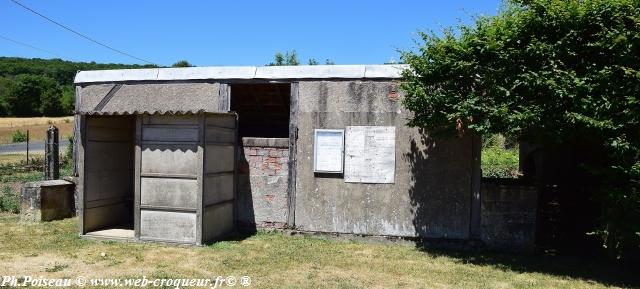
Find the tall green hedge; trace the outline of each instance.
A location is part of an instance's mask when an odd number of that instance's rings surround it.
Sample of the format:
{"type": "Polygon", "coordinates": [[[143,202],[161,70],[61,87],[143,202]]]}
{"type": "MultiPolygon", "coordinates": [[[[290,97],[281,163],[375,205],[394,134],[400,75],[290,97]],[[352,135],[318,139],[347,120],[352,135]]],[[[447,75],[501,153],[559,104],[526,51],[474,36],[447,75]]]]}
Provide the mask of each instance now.
{"type": "Polygon", "coordinates": [[[412,68],[404,72],[404,90],[409,92],[403,104],[414,113],[410,125],[427,128],[435,132],[451,134],[476,133],[484,135],[499,133],[515,139],[529,140],[539,144],[562,143],[584,139],[598,143],[606,149],[610,162],[602,167],[590,169],[607,181],[598,197],[603,205],[600,228],[594,232],[602,237],[603,245],[620,257],[631,251],[640,249],[640,95],[640,0],[521,0],[506,2],[496,17],[478,17],[474,24],[448,29],[441,33],[421,32],[421,43],[417,50],[404,52],[402,58],[412,68]]]}

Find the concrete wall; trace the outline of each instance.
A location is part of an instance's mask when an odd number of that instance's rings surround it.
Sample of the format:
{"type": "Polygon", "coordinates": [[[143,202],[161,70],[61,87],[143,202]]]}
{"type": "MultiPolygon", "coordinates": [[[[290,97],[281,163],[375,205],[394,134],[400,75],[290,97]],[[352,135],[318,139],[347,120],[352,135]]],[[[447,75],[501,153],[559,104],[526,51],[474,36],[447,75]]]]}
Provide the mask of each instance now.
{"type": "Polygon", "coordinates": [[[535,239],[538,191],[536,187],[532,186],[527,186],[497,181],[485,180],[482,184],[481,213],[481,240],[490,248],[502,250],[526,252],[533,253],[535,246],[535,239]]]}
{"type": "Polygon", "coordinates": [[[235,181],[234,175],[235,169],[235,151],[237,124],[235,115],[206,115],[204,132],[205,136],[204,168],[203,177],[203,198],[202,237],[204,242],[214,240],[224,236],[235,229],[234,223],[235,221],[234,215],[235,181]]]}
{"type": "Polygon", "coordinates": [[[128,116],[117,116],[105,117],[91,116],[86,118],[86,132],[84,148],[84,201],[83,223],[85,232],[121,224],[133,223],[134,174],[133,169],[134,150],[133,145],[135,118],[128,116]]]}
{"type": "Polygon", "coordinates": [[[312,231],[401,236],[417,236],[429,238],[468,238],[470,229],[470,212],[473,162],[471,137],[436,140],[414,128],[408,128],[405,123],[409,113],[401,106],[402,94],[396,82],[386,81],[310,81],[299,83],[297,161],[295,208],[295,225],[298,229],[312,231]],[[396,126],[396,146],[395,184],[375,184],[345,183],[342,175],[334,176],[313,174],[313,140],[314,128],[340,129],[356,125],[379,126],[396,126]]]}
{"type": "Polygon", "coordinates": [[[140,142],[141,151],[140,166],[140,239],[147,240],[157,240],[179,242],[196,243],[199,234],[197,212],[200,206],[198,201],[202,193],[199,177],[202,171],[202,158],[198,155],[202,154],[201,131],[199,117],[195,115],[181,116],[143,115],[142,120],[140,142]]]}
{"type": "Polygon", "coordinates": [[[244,228],[267,227],[283,227],[287,220],[287,194],[289,165],[288,167],[289,157],[288,138],[243,138],[243,146],[238,148],[238,167],[238,220],[244,228]]]}

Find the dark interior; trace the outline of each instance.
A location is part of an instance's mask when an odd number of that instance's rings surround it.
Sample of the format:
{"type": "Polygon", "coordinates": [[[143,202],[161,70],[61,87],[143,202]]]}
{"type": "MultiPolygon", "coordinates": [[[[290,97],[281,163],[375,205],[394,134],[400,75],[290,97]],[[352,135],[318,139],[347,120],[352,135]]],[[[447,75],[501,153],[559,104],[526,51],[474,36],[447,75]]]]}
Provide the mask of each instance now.
{"type": "Polygon", "coordinates": [[[235,84],[231,85],[231,110],[237,112],[239,116],[239,137],[288,138],[289,134],[290,89],[290,84],[286,83],[268,83],[264,84],[235,84]]]}

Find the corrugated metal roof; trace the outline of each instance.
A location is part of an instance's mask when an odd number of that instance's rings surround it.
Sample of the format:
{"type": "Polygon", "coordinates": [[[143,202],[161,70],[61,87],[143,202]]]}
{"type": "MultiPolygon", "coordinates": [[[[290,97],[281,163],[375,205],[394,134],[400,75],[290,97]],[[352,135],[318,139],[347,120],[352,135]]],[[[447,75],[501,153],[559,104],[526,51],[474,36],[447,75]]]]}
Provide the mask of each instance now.
{"type": "Polygon", "coordinates": [[[146,113],[151,114],[195,114],[205,112],[218,112],[218,104],[217,99],[219,92],[219,84],[213,83],[176,83],[166,84],[161,83],[157,84],[96,84],[83,87],[80,92],[80,103],[76,113],[94,115],[125,115],[146,113]]]}
{"type": "Polygon", "coordinates": [[[157,81],[235,79],[280,79],[372,79],[376,78],[397,79],[401,77],[401,72],[409,67],[406,65],[315,65],[311,66],[271,66],[257,67],[253,66],[233,67],[200,67],[178,68],[136,69],[112,70],[81,71],[76,74],[75,84],[92,83],[125,82],[130,81],[157,81]]]}

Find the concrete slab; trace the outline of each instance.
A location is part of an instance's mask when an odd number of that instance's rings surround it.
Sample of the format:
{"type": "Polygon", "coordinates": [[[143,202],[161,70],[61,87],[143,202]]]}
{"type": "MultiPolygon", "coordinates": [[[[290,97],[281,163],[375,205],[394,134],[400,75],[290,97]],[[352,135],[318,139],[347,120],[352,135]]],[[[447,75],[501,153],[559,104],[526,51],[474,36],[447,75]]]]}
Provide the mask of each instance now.
{"type": "Polygon", "coordinates": [[[111,228],[106,228],[108,229],[99,230],[87,233],[86,236],[93,237],[97,237],[109,239],[134,239],[134,231],[133,229],[111,228]]]}

